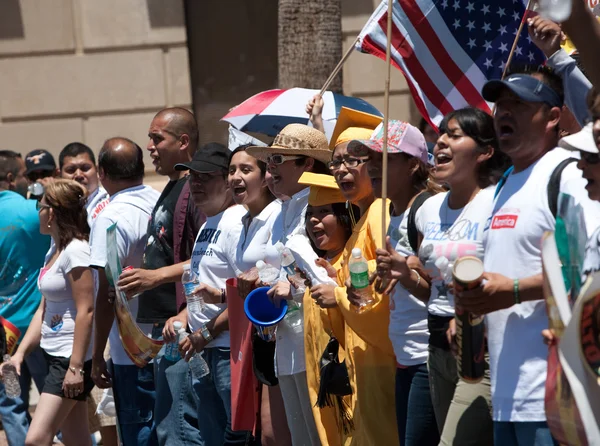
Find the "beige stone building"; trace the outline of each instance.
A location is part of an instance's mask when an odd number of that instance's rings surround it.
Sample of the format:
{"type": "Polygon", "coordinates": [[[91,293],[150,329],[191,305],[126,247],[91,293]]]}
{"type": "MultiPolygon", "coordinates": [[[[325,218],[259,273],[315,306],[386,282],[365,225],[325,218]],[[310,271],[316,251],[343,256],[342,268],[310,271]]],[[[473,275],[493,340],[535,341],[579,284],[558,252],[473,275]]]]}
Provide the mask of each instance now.
{"type": "MultiPolygon", "coordinates": [[[[36,148],[45,148],[57,155],[66,144],[73,141],[84,142],[97,151],[106,138],[119,135],[129,137],[145,148],[149,123],[156,112],[165,106],[181,106],[196,110],[202,141],[226,140],[226,125],[217,121],[234,105],[259,91],[277,87],[277,0],[0,0],[0,147],[25,153],[36,148]]],[[[385,63],[372,56],[354,53],[344,68],[344,94],[362,97],[382,110],[385,63]]],[[[350,45],[376,6],[379,0],[343,0],[343,32],[346,47],[350,45]]],[[[391,116],[400,119],[415,119],[416,113],[405,82],[400,73],[394,70],[392,77],[391,116]]],[[[160,189],[167,180],[156,176],[149,161],[147,181],[160,189]]]]}

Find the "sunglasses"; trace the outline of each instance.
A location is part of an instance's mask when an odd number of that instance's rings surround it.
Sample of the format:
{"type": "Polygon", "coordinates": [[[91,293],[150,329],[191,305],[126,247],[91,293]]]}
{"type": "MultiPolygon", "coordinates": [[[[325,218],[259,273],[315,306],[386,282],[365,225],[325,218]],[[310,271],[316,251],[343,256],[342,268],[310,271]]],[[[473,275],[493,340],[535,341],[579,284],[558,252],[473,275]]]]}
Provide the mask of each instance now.
{"type": "Polygon", "coordinates": [[[41,203],[40,201],[36,201],[36,209],[38,212],[45,208],[51,208],[51,206],[46,204],[41,203]]]}
{"type": "Polygon", "coordinates": [[[580,151],[580,155],[582,160],[584,160],[587,164],[592,165],[594,165],[600,163],[600,153],[592,153],[584,151],[580,151]]]}
{"type": "Polygon", "coordinates": [[[278,165],[280,165],[287,161],[289,161],[303,158],[303,156],[287,156],[279,154],[274,154],[276,155],[271,155],[267,156],[266,161],[267,164],[278,165]]]}
{"type": "Polygon", "coordinates": [[[342,164],[347,168],[355,168],[359,166],[359,165],[368,161],[368,159],[362,159],[350,157],[342,158],[335,159],[327,163],[329,170],[333,172],[339,170],[342,164]]]}

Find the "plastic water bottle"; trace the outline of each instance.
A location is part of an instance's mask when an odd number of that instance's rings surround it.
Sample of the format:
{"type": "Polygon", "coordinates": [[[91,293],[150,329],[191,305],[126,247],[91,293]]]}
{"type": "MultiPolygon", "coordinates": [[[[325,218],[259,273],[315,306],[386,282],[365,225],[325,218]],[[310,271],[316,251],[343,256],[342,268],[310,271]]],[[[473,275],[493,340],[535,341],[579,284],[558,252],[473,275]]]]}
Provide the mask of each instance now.
{"type": "Polygon", "coordinates": [[[187,306],[188,311],[193,313],[198,314],[202,311],[203,304],[202,299],[199,295],[194,292],[195,289],[198,285],[198,280],[196,275],[192,269],[190,264],[184,264],[183,269],[182,282],[186,298],[187,306]]]}
{"type": "Polygon", "coordinates": [[[566,21],[570,17],[572,10],[572,0],[538,0],[538,11],[540,15],[553,21],[559,23],[566,21]]]}
{"type": "Polygon", "coordinates": [[[15,367],[10,361],[11,357],[7,353],[3,357],[3,368],[2,366],[3,379],[6,395],[10,398],[16,398],[21,396],[21,389],[18,375],[15,367]]]}
{"type": "MultiPolygon", "coordinates": [[[[204,377],[210,373],[210,370],[204,358],[198,353],[194,353],[188,363],[191,371],[192,375],[195,379],[199,379],[204,377]]],[[[181,327],[178,333],[178,340],[181,341],[189,336],[185,328],[186,327],[181,327]]]]}
{"type": "Polygon", "coordinates": [[[374,302],[372,291],[369,281],[369,277],[368,264],[366,260],[363,256],[360,248],[354,248],[352,251],[352,256],[348,263],[350,274],[350,278],[352,285],[361,299],[356,309],[359,313],[369,308],[374,302]]]}
{"type": "Polygon", "coordinates": [[[256,265],[260,281],[266,284],[272,284],[278,280],[279,274],[279,270],[271,265],[268,264],[261,260],[257,260],[256,265]]]}
{"type": "Polygon", "coordinates": [[[277,248],[281,256],[281,265],[288,275],[291,277],[295,276],[297,274],[296,267],[296,262],[294,257],[290,249],[286,247],[282,244],[278,244],[277,248]]]}
{"type": "Polygon", "coordinates": [[[183,325],[180,321],[174,321],[173,325],[176,335],[176,340],[166,345],[165,350],[165,355],[164,355],[166,359],[172,362],[176,362],[180,360],[181,356],[178,349],[179,341],[179,331],[182,329],[183,325]]]}

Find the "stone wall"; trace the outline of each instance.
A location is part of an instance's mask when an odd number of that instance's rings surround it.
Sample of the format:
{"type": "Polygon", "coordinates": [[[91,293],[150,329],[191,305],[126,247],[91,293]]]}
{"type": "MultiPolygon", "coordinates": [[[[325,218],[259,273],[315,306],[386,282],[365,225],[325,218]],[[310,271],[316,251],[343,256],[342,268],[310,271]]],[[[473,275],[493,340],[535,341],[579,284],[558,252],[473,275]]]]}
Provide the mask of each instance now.
{"type": "MultiPolygon", "coordinates": [[[[56,156],[68,142],[82,141],[97,152],[106,138],[119,135],[129,137],[145,149],[149,124],[156,111],[166,106],[183,106],[191,109],[191,94],[183,3],[178,0],[3,0],[0,4],[0,138],[2,147],[25,153],[35,148],[46,148],[56,156]]],[[[161,188],[165,179],[152,177],[152,166],[148,160],[149,181],[161,188]]]]}

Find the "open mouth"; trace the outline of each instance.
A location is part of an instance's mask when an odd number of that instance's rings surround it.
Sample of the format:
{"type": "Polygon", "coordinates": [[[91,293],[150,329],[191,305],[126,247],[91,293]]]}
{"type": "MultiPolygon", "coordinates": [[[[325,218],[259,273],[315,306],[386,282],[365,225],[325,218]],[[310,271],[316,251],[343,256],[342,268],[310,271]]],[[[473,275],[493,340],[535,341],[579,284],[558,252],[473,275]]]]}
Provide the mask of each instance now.
{"type": "Polygon", "coordinates": [[[342,191],[348,191],[353,189],[354,187],[354,182],[350,182],[346,181],[347,182],[343,182],[339,183],[339,186],[342,191]]]}
{"type": "Polygon", "coordinates": [[[280,176],[276,174],[271,173],[272,181],[275,184],[281,181],[281,176],[280,176]]]}
{"type": "Polygon", "coordinates": [[[246,188],[242,186],[238,186],[233,188],[233,193],[236,195],[240,195],[246,192],[246,188]]]}
{"type": "Polygon", "coordinates": [[[448,163],[452,160],[452,156],[446,153],[438,153],[435,158],[435,162],[436,166],[444,165],[448,163]]]}
{"type": "Polygon", "coordinates": [[[499,130],[499,135],[497,135],[501,138],[505,138],[510,137],[514,134],[515,130],[513,126],[509,124],[505,123],[500,125],[499,130]]]}

